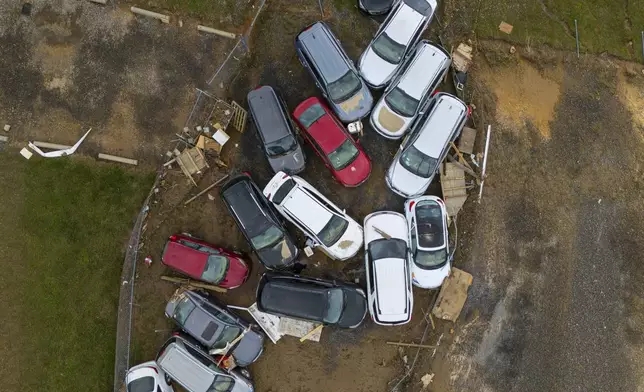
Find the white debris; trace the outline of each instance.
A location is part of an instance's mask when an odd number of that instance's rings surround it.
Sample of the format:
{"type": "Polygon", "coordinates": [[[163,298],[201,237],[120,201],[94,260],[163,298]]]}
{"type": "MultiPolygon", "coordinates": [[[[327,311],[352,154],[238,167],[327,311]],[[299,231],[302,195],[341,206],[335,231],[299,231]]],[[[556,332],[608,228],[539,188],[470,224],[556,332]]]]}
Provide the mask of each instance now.
{"type": "Polygon", "coordinates": [[[423,385],[422,388],[423,390],[427,388],[433,381],[434,375],[435,377],[434,373],[429,374],[429,373],[421,377],[421,381],[423,385]]]}
{"type": "Polygon", "coordinates": [[[4,129],[5,132],[9,132],[10,128],[11,130],[11,125],[7,124],[5,124],[3,129],[4,129]]]}

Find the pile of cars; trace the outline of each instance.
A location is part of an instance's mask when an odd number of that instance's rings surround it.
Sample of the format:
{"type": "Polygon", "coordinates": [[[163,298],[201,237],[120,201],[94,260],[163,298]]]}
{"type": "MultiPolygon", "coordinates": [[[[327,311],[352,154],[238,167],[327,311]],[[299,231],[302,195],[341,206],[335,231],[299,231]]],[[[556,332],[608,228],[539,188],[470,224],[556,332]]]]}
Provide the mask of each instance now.
{"type": "MultiPolygon", "coordinates": [[[[420,38],[432,19],[437,5],[434,0],[359,0],[362,10],[373,5],[372,13],[385,13],[392,9],[355,66],[329,27],[320,21],[303,29],[295,39],[296,54],[325,98],[308,97],[290,114],[284,101],[271,86],[261,86],[248,93],[247,102],[256,133],[274,176],[261,190],[248,173],[239,174],[221,187],[220,197],[261,264],[268,270],[262,277],[256,291],[257,308],[262,312],[347,328],[358,328],[368,312],[375,323],[389,326],[409,323],[414,305],[412,285],[427,289],[439,288],[451,269],[447,208],[439,197],[424,195],[453,141],[458,137],[470,114],[468,106],[455,96],[435,90],[449,71],[451,56],[442,48],[420,38]],[[371,213],[360,223],[297,174],[303,171],[307,161],[299,139],[307,141],[339,183],[347,187],[358,187],[368,179],[373,168],[367,154],[345,125],[368,117],[373,130],[386,139],[404,139],[385,175],[388,188],[406,199],[401,211],[379,211],[371,213]],[[294,274],[301,252],[284,225],[287,220],[307,237],[307,245],[319,249],[334,260],[348,260],[364,249],[366,288],[347,282],[325,280],[294,274]],[[376,103],[370,89],[384,89],[376,103]]],[[[126,378],[128,392],[172,391],[171,379],[190,392],[254,391],[247,367],[261,356],[265,337],[258,325],[247,323],[213,298],[188,290],[178,290],[168,303],[164,313],[183,331],[172,336],[162,347],[155,361],[132,367],[126,378]]],[[[192,278],[230,289],[243,284],[249,275],[249,261],[242,254],[214,246],[184,233],[169,237],[161,259],[165,265],[192,278]]]]}

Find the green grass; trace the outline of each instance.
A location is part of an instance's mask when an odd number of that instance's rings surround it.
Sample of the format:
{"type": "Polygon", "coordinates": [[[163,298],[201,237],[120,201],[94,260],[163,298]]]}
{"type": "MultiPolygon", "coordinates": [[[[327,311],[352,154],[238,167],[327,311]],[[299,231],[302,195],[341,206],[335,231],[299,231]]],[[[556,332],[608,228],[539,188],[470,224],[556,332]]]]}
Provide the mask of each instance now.
{"type": "Polygon", "coordinates": [[[0,343],[11,343],[10,353],[20,375],[8,385],[20,385],[20,391],[107,391],[112,387],[116,317],[120,277],[125,246],[137,212],[151,186],[154,175],[129,172],[117,167],[65,158],[48,160],[36,158],[26,161],[15,152],[0,154],[0,198],[4,203],[0,211],[2,242],[0,259],[5,268],[0,278],[4,301],[12,300],[11,315],[3,314],[3,332],[0,343]]]}
{"type": "Polygon", "coordinates": [[[574,20],[578,19],[579,33],[582,52],[599,53],[605,52],[624,58],[638,61],[642,61],[641,32],[644,28],[644,0],[630,0],[626,2],[610,0],[542,0],[551,16],[545,12],[539,0],[484,0],[476,1],[456,0],[446,4],[453,19],[461,17],[470,19],[468,23],[480,38],[501,38],[522,44],[547,44],[556,48],[575,50],[574,28],[574,20]],[[498,27],[501,21],[512,24],[515,28],[510,36],[499,31],[498,27]]]}

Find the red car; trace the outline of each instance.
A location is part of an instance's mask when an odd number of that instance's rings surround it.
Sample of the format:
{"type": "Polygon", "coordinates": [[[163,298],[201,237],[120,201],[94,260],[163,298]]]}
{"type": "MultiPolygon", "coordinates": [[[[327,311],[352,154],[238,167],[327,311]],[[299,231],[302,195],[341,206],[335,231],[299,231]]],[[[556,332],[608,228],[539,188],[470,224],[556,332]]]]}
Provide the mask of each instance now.
{"type": "Polygon", "coordinates": [[[316,153],[324,160],[325,164],[339,182],[348,187],[355,187],[367,180],[371,171],[371,162],[361,147],[322,101],[315,97],[311,97],[299,104],[294,111],[293,115],[307,141],[311,144],[316,153]]]}
{"type": "Polygon", "coordinates": [[[165,246],[162,257],[162,263],[169,267],[193,278],[207,282],[228,289],[236,288],[245,282],[249,274],[248,264],[241,258],[239,253],[220,248],[189,236],[177,234],[170,236],[165,246]]]}

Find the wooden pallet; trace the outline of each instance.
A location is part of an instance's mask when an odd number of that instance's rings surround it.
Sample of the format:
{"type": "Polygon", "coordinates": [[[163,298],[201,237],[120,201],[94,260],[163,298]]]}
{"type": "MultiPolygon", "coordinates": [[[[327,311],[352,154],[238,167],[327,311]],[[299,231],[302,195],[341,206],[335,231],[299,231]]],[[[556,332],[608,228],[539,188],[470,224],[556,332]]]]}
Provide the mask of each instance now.
{"type": "Polygon", "coordinates": [[[465,171],[453,163],[448,162],[440,166],[440,181],[442,190],[443,198],[446,204],[447,211],[449,216],[456,216],[467,199],[467,188],[465,180],[465,171]]]}
{"type": "Polygon", "coordinates": [[[244,108],[234,101],[231,101],[231,106],[233,109],[233,113],[232,126],[236,129],[241,133],[245,132],[247,116],[247,112],[244,108]]]}
{"type": "Polygon", "coordinates": [[[452,268],[450,274],[443,283],[438,297],[431,312],[438,318],[455,322],[458,318],[466,301],[468,290],[472,282],[472,275],[456,268],[452,268]]]}
{"type": "Polygon", "coordinates": [[[191,181],[196,187],[197,184],[193,177],[194,174],[199,174],[204,169],[209,167],[209,166],[201,149],[197,148],[188,148],[179,153],[181,154],[176,157],[176,161],[180,167],[182,171],[191,181]]]}

